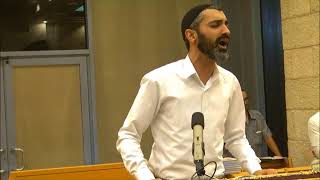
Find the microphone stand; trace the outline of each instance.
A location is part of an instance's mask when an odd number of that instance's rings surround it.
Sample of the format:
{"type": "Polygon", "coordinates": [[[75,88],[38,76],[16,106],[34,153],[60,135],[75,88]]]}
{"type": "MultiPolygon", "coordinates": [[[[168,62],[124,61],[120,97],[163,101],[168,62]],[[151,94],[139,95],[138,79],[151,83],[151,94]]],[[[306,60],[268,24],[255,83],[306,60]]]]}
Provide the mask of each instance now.
{"type": "MultiPolygon", "coordinates": [[[[207,180],[216,179],[214,176],[217,168],[217,163],[215,161],[211,161],[204,166],[203,167],[203,163],[202,161],[202,168],[198,169],[195,170],[197,171],[191,176],[191,180],[193,180],[197,177],[200,178],[204,176],[210,178],[207,180]],[[210,164],[213,163],[215,164],[215,168],[214,171],[211,176],[206,174],[204,168],[208,165],[210,164]]],[[[197,164],[196,163],[196,168],[197,168],[197,164]]]]}
{"type": "Polygon", "coordinates": [[[196,172],[198,176],[202,176],[205,175],[205,172],[203,160],[196,160],[194,161],[196,168],[196,172]]]}

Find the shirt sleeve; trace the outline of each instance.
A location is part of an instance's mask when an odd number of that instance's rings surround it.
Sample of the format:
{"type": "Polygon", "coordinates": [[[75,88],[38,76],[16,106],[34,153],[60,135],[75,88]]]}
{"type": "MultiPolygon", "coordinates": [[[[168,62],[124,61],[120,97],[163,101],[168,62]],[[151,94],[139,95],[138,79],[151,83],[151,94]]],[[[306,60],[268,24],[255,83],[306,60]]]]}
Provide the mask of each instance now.
{"type": "Polygon", "coordinates": [[[237,79],[234,77],[234,87],[230,101],[229,109],[227,117],[225,124],[225,136],[224,134],[225,147],[229,150],[231,154],[239,160],[243,169],[247,170],[249,173],[253,174],[256,170],[261,170],[260,161],[258,157],[255,154],[248,142],[245,135],[245,110],[240,85],[237,79]]]}
{"type": "Polygon", "coordinates": [[[258,120],[260,121],[261,125],[261,130],[264,138],[266,138],[270,136],[272,136],[272,134],[269,128],[266,123],[266,121],[263,115],[258,111],[255,112],[257,113],[259,118],[258,120]]]}
{"type": "Polygon", "coordinates": [[[319,112],[314,115],[308,120],[308,133],[310,141],[312,148],[312,149],[314,153],[317,158],[320,158],[320,152],[319,147],[320,142],[319,135],[320,137],[319,128],[320,114],[319,112]]]}
{"type": "Polygon", "coordinates": [[[118,139],[116,145],[117,149],[120,153],[122,157],[125,166],[128,171],[132,174],[139,180],[148,180],[155,179],[154,175],[149,168],[147,160],[145,159],[140,146],[142,135],[149,126],[153,119],[156,113],[159,99],[159,92],[158,87],[156,82],[149,79],[145,76],[141,81],[140,87],[139,91],[129,112],[122,127],[120,129],[118,133],[118,139]]]}

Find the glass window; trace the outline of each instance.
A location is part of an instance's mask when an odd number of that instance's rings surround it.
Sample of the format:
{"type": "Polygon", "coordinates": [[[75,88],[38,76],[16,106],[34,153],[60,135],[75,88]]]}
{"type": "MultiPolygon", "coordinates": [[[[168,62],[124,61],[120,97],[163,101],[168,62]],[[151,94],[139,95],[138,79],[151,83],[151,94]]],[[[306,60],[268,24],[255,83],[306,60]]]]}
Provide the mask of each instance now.
{"type": "Polygon", "coordinates": [[[0,51],[24,51],[47,50],[59,50],[82,49],[87,49],[86,30],[86,13],[85,0],[7,0],[0,0],[0,51]]]}

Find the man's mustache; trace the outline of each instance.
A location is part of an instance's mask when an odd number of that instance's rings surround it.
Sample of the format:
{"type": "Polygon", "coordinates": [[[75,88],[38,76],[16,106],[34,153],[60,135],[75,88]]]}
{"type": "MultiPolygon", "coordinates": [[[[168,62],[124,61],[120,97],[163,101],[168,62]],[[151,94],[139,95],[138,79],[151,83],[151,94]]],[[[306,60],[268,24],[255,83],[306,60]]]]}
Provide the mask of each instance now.
{"type": "Polygon", "coordinates": [[[218,44],[222,39],[226,39],[230,40],[230,35],[226,34],[224,34],[222,35],[216,39],[216,44],[218,44]]]}

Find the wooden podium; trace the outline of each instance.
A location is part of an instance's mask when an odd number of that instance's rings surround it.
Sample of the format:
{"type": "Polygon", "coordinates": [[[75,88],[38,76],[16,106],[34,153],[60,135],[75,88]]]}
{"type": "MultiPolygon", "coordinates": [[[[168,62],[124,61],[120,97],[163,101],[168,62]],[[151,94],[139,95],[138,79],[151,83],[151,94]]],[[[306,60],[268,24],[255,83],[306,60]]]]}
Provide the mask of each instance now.
{"type": "MultiPolygon", "coordinates": [[[[242,172],[230,174],[226,176],[226,178],[243,179],[266,179],[273,179],[271,178],[280,179],[284,179],[282,180],[289,179],[293,179],[291,178],[287,178],[291,175],[297,174],[302,177],[297,179],[306,179],[308,178],[303,178],[304,175],[312,173],[312,170],[310,166],[303,166],[305,167],[286,168],[277,169],[277,174],[271,175],[256,175],[258,176],[251,175],[247,172],[242,172]]],[[[320,175],[316,174],[318,172],[315,172],[315,176],[320,178],[320,175]]],[[[295,177],[294,179],[296,179],[295,177]]]]}
{"type": "Polygon", "coordinates": [[[259,159],[261,160],[260,166],[261,164],[262,169],[271,169],[269,168],[273,169],[288,168],[292,168],[293,166],[292,159],[290,158],[280,158],[270,159],[263,158],[259,159]]]}
{"type": "Polygon", "coordinates": [[[135,178],[129,174],[129,173],[124,167],[123,163],[113,163],[109,164],[89,165],[80,166],[76,166],[60,168],[54,168],[34,170],[14,171],[10,172],[9,180],[135,180],[135,178]]]}

